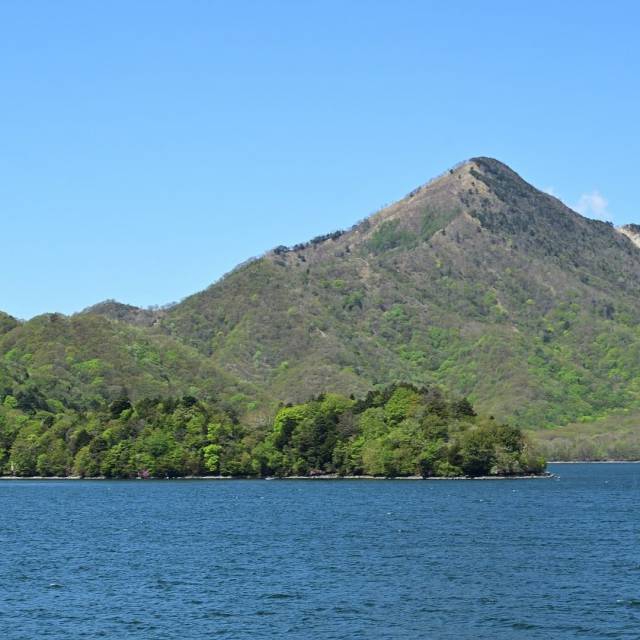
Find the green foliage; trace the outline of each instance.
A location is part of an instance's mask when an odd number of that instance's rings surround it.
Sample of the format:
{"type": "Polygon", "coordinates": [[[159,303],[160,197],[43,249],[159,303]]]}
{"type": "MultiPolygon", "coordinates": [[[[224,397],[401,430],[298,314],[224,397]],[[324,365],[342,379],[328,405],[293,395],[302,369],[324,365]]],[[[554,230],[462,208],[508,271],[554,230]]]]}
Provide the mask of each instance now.
{"type": "Polygon", "coordinates": [[[455,209],[453,211],[443,210],[437,210],[430,206],[427,206],[423,215],[421,222],[421,228],[420,232],[423,240],[429,240],[436,232],[441,230],[458,215],[459,215],[460,211],[455,209]]]}
{"type": "Polygon", "coordinates": [[[11,316],[5,313],[0,311],[0,335],[8,332],[18,326],[18,321],[11,316]]]}
{"type": "Polygon", "coordinates": [[[125,396],[96,410],[82,412],[66,409],[58,414],[42,410],[28,414],[10,401],[0,406],[0,473],[22,476],[102,476],[110,478],[200,476],[210,474],[228,476],[278,476],[331,474],[388,476],[505,475],[525,473],[535,468],[527,462],[527,447],[520,430],[478,418],[467,401],[449,401],[437,391],[406,385],[396,385],[372,393],[358,401],[335,394],[324,394],[306,403],[280,408],[273,418],[258,428],[239,423],[234,412],[215,403],[202,402],[189,395],[179,400],[144,399],[132,403],[125,396]]]}
{"type": "Polygon", "coordinates": [[[368,395],[363,401],[349,401],[338,396],[322,397],[310,402],[281,409],[275,417],[273,428],[259,448],[261,473],[284,476],[302,474],[336,473],[341,475],[406,476],[470,475],[506,475],[527,473],[532,470],[525,441],[519,429],[477,417],[468,401],[447,401],[439,392],[406,385],[397,385],[368,395]]]}
{"type": "Polygon", "coordinates": [[[97,315],[83,314],[68,318],[57,313],[37,317],[12,329],[0,336],[0,401],[14,402],[24,411],[48,410],[59,412],[65,409],[85,410],[94,409],[127,395],[134,399],[193,393],[208,400],[222,394],[230,398],[239,390],[249,387],[237,382],[192,348],[166,336],[152,333],[148,329],[108,320],[97,315]]]}
{"type": "Polygon", "coordinates": [[[367,244],[368,249],[375,254],[382,253],[400,247],[411,247],[417,245],[417,238],[414,234],[400,226],[399,220],[389,220],[382,223],[372,235],[367,244]]]}

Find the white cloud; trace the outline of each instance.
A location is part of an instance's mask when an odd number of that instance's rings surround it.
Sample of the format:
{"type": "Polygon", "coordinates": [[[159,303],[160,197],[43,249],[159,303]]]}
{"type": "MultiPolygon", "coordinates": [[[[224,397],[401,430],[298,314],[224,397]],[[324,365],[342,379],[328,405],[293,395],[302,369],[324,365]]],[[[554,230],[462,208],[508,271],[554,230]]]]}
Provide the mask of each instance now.
{"type": "Polygon", "coordinates": [[[546,187],[542,190],[549,195],[559,198],[559,196],[555,189],[555,187],[551,186],[546,187]]]}
{"type": "Polygon", "coordinates": [[[608,201],[596,190],[592,191],[594,192],[582,194],[577,202],[573,207],[574,210],[586,217],[607,221],[611,220],[611,214],[608,208],[608,201]]]}

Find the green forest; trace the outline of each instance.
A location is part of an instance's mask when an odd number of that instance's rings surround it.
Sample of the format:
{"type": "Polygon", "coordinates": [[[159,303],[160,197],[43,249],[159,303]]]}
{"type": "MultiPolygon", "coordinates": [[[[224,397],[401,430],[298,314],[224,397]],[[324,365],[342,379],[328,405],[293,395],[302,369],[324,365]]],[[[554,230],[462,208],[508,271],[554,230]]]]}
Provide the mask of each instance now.
{"type": "Polygon", "coordinates": [[[395,477],[439,477],[530,474],[544,472],[545,461],[533,454],[520,429],[477,414],[467,399],[448,399],[437,389],[401,384],[370,392],[362,400],[335,394],[323,394],[308,402],[280,407],[275,413],[253,425],[243,424],[231,406],[187,396],[176,399],[143,399],[133,403],[125,396],[99,409],[83,411],[66,408],[57,411],[38,402],[29,404],[29,398],[7,395],[0,407],[0,474],[15,476],[68,476],[122,478],[166,478],[190,476],[277,477],[325,475],[395,477]]]}

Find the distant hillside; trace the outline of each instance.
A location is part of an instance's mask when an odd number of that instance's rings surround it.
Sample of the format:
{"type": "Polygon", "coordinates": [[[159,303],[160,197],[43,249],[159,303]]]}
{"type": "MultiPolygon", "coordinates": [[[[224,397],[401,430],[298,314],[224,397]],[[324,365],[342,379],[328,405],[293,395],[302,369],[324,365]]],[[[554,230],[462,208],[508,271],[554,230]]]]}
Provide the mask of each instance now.
{"type": "Polygon", "coordinates": [[[59,314],[46,314],[17,326],[0,337],[0,352],[2,356],[0,371],[0,391],[17,398],[19,408],[29,412],[44,409],[55,410],[70,407],[78,409],[101,407],[104,403],[123,397],[132,399],[194,395],[202,398],[231,397],[243,389],[232,377],[219,369],[210,359],[206,359],[193,349],[167,336],[89,314],[69,318],[59,314]]]}
{"type": "Polygon", "coordinates": [[[596,421],[582,421],[564,425],[560,428],[530,431],[528,434],[531,440],[533,450],[547,460],[553,461],[564,460],[599,461],[612,460],[640,460],[640,410],[623,410],[596,421]]]}
{"type": "Polygon", "coordinates": [[[155,324],[163,312],[161,311],[149,309],[144,309],[131,305],[121,303],[114,300],[106,300],[83,310],[80,314],[85,315],[89,314],[102,316],[106,318],[138,326],[149,327],[155,324]]]}

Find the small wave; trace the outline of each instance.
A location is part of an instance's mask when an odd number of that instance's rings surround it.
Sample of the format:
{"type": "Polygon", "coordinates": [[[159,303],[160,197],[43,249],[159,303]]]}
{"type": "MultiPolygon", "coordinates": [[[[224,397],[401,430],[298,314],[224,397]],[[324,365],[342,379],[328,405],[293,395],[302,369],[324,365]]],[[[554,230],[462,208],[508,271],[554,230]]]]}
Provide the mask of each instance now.
{"type": "Polygon", "coordinates": [[[357,614],[361,612],[357,609],[352,607],[336,606],[338,607],[334,607],[334,611],[337,613],[357,614]]]}
{"type": "Polygon", "coordinates": [[[296,594],[280,593],[271,593],[269,594],[265,594],[261,597],[264,599],[273,600],[298,599],[300,597],[296,594]]]}
{"type": "Polygon", "coordinates": [[[511,628],[519,630],[532,630],[538,628],[537,625],[531,624],[532,623],[520,622],[516,622],[511,624],[511,628]]]}
{"type": "Polygon", "coordinates": [[[640,599],[636,598],[632,598],[628,599],[623,599],[617,600],[617,603],[630,608],[640,608],[640,599]]]}

